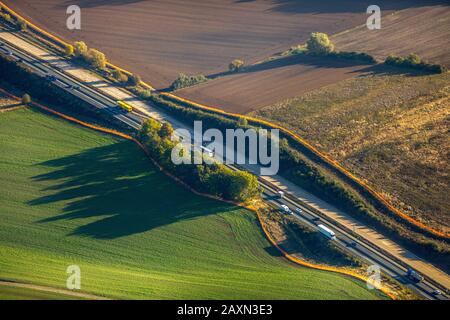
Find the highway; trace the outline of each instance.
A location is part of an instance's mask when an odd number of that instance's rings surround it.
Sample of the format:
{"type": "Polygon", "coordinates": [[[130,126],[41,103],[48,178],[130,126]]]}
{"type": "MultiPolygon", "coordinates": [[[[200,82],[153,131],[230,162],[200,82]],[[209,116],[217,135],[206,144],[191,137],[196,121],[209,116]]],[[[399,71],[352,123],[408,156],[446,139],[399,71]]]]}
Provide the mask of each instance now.
{"type": "MultiPolygon", "coordinates": [[[[263,199],[278,208],[281,204],[287,205],[292,211],[292,215],[302,223],[316,229],[318,223],[324,224],[336,233],[336,244],[348,252],[370,264],[377,264],[383,272],[407,286],[426,299],[447,300],[446,296],[432,293],[439,288],[434,282],[427,278],[419,283],[413,283],[406,278],[407,266],[369,242],[354,236],[353,232],[333,221],[310,206],[304,203],[295,197],[287,194],[281,198],[277,196],[279,190],[263,179],[259,179],[263,190],[263,199]],[[296,208],[301,208],[301,213],[295,211],[296,208]]],[[[117,106],[117,101],[109,95],[90,85],[82,82],[53,65],[34,56],[24,52],[12,44],[2,41],[0,45],[0,52],[26,65],[43,78],[44,81],[50,81],[55,85],[67,91],[132,128],[138,130],[143,120],[148,116],[141,113],[127,113],[117,106]]],[[[193,129],[161,111],[158,111],[164,120],[170,122],[175,129],[180,128],[187,129],[192,135],[193,129]]]]}

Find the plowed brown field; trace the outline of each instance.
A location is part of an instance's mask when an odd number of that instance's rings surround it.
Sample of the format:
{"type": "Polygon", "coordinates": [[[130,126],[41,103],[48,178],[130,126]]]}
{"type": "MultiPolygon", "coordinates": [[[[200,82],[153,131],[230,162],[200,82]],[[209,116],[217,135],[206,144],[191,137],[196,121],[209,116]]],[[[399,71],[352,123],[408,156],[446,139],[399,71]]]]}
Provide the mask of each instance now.
{"type": "MultiPolygon", "coordinates": [[[[157,88],[167,87],[180,73],[212,75],[226,70],[229,62],[235,58],[243,58],[247,65],[260,61],[293,45],[304,42],[314,30],[338,35],[335,40],[341,49],[364,50],[380,55],[392,52],[403,53],[416,52],[430,58],[447,61],[448,35],[448,7],[445,1],[435,0],[405,0],[395,1],[381,0],[377,2],[383,12],[382,31],[372,31],[357,27],[364,24],[367,17],[366,7],[373,2],[364,0],[323,1],[297,0],[151,0],[5,0],[7,4],[40,26],[70,41],[83,40],[91,46],[104,51],[112,62],[141,75],[144,79],[157,88]],[[66,7],[74,3],[82,8],[82,31],[69,31],[66,27],[66,7]]],[[[324,65],[317,63],[298,63],[293,59],[250,72],[221,77],[199,86],[182,90],[178,95],[206,104],[236,112],[245,113],[300,94],[364,73],[367,67],[344,64],[324,65]]]]}
{"type": "Polygon", "coordinates": [[[367,32],[366,27],[359,27],[336,35],[332,38],[336,46],[343,50],[367,52],[374,55],[378,58],[382,59],[390,54],[405,55],[412,53],[418,54],[425,59],[450,66],[450,5],[439,5],[437,6],[427,6],[402,10],[386,16],[382,18],[382,28],[373,32],[367,32]]]}
{"type": "MultiPolygon", "coordinates": [[[[366,18],[366,9],[371,1],[351,0],[340,1],[330,0],[313,1],[309,0],[255,0],[157,0],[153,1],[123,0],[6,0],[5,3],[26,16],[40,26],[68,40],[84,40],[90,45],[104,51],[112,61],[139,73],[156,87],[165,87],[181,72],[188,73],[211,73],[223,71],[233,58],[243,58],[249,63],[255,62],[298,43],[304,42],[312,31],[322,31],[332,34],[362,24],[366,18]],[[82,15],[82,31],[71,31],[66,28],[66,10],[69,5],[80,5],[82,15]]],[[[408,3],[418,1],[395,1],[401,4],[388,4],[393,1],[382,0],[388,10],[403,8],[408,3]]]]}

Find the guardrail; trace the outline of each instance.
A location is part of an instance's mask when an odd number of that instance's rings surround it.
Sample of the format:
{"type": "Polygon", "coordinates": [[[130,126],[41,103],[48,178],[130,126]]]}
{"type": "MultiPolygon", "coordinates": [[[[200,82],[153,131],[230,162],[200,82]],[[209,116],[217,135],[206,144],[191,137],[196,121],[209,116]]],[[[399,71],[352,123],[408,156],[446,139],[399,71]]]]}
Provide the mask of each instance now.
{"type": "MultiPolygon", "coordinates": [[[[294,132],[283,127],[268,121],[244,115],[227,112],[221,109],[200,104],[177,96],[170,93],[160,92],[160,94],[172,99],[186,104],[199,109],[208,111],[238,119],[240,118],[247,119],[249,122],[265,126],[270,128],[277,129],[291,138],[331,167],[369,194],[376,201],[390,213],[415,227],[432,235],[446,240],[450,239],[450,234],[433,228],[413,218],[396,208],[372,187],[364,181],[357,177],[328,155],[320,151],[303,138],[294,132]]],[[[69,45],[67,42],[57,37],[42,29],[20,15],[0,1],[0,5],[10,14],[16,18],[25,21],[32,30],[46,37],[62,47],[69,45]]],[[[108,62],[107,65],[112,68],[119,70],[124,73],[131,75],[132,73],[115,65],[108,62]]],[[[143,86],[151,90],[155,90],[152,86],[142,81],[143,86]]]]}
{"type": "MultiPolygon", "coordinates": [[[[286,193],[284,197],[288,199],[292,203],[296,204],[298,203],[324,220],[331,224],[337,228],[342,232],[356,239],[362,243],[369,249],[386,256],[384,257],[391,260],[395,263],[406,269],[410,269],[410,266],[401,260],[396,257],[386,250],[374,244],[363,237],[360,236],[348,227],[342,224],[335,221],[327,216],[319,210],[310,205],[305,203],[289,193],[286,193]]],[[[439,288],[445,292],[447,292],[447,288],[434,280],[434,279],[423,273],[420,274],[430,283],[439,288]]],[[[277,186],[272,183],[268,181],[259,179],[261,184],[265,185],[269,189],[273,192],[279,190],[277,186]]]]}

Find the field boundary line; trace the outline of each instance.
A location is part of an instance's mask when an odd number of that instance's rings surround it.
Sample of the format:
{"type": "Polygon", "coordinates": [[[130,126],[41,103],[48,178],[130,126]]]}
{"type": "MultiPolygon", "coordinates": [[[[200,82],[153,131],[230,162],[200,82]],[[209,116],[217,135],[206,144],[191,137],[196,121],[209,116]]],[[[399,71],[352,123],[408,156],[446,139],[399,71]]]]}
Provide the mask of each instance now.
{"type": "Polygon", "coordinates": [[[25,107],[26,106],[21,105],[20,106],[16,106],[7,108],[4,108],[0,109],[0,113],[4,113],[12,111],[19,109],[21,109],[25,107]]]}
{"type": "MultiPolygon", "coordinates": [[[[365,283],[367,283],[368,278],[349,270],[307,262],[299,259],[289,254],[280,247],[269,233],[257,208],[251,205],[232,201],[208,194],[203,193],[196,190],[183,181],[173,175],[164,169],[150,154],[146,147],[140,141],[133,137],[115,130],[109,129],[82,121],[47,107],[35,102],[31,102],[30,104],[53,114],[91,129],[118,136],[136,143],[139,147],[147,156],[156,167],[166,175],[174,180],[195,194],[200,196],[234,205],[248,210],[255,213],[262,230],[265,236],[268,240],[276,249],[280,251],[285,258],[290,261],[301,266],[319,270],[337,273],[352,277],[365,283]]],[[[396,295],[390,290],[382,286],[379,290],[392,299],[397,299],[396,295]]],[[[14,99],[21,100],[19,98],[1,88],[0,87],[0,92],[14,99]]]]}
{"type": "MultiPolygon", "coordinates": [[[[255,123],[270,127],[274,129],[278,129],[293,139],[333,168],[358,185],[373,197],[390,212],[418,228],[429,233],[442,238],[450,239],[450,233],[437,230],[429,226],[424,223],[413,218],[395,207],[382,195],[367,183],[353,174],[338,162],[325,153],[320,151],[302,137],[290,130],[269,121],[256,118],[250,116],[232,113],[226,111],[219,108],[207,106],[178,96],[170,93],[160,92],[160,94],[200,109],[205,110],[235,118],[243,118],[255,123]]],[[[0,1],[0,5],[13,16],[24,21],[33,29],[63,46],[69,45],[69,43],[50,33],[42,29],[10,8],[0,1]]],[[[132,73],[113,64],[106,62],[109,67],[119,70],[127,75],[131,75],[132,73]]],[[[152,86],[144,82],[140,82],[143,86],[151,90],[156,91],[152,86]]]]}
{"type": "Polygon", "coordinates": [[[1,286],[32,289],[33,290],[61,294],[73,297],[84,298],[94,300],[111,300],[111,299],[93,294],[83,292],[79,292],[65,289],[58,288],[42,285],[30,283],[5,280],[0,280],[0,286],[1,286]]]}

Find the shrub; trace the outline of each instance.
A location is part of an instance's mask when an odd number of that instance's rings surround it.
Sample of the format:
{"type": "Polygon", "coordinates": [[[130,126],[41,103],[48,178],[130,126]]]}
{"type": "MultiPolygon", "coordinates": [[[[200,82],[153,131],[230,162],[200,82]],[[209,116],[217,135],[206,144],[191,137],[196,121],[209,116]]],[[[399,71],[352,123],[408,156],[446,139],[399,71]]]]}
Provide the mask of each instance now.
{"type": "Polygon", "coordinates": [[[297,46],[293,46],[288,50],[282,53],[283,56],[289,55],[300,54],[307,53],[308,49],[307,49],[306,45],[295,45],[297,46]]]}
{"type": "Polygon", "coordinates": [[[113,78],[121,83],[127,83],[129,80],[128,76],[117,69],[113,69],[113,71],[111,73],[113,78]]]}
{"type": "Polygon", "coordinates": [[[133,74],[129,77],[129,81],[128,81],[131,86],[138,86],[142,81],[140,76],[135,74],[133,74]]]}
{"type": "Polygon", "coordinates": [[[161,138],[170,138],[174,130],[170,123],[166,122],[165,121],[162,125],[160,131],[159,129],[159,134],[161,138]]]}
{"type": "Polygon", "coordinates": [[[327,56],[356,61],[365,62],[370,64],[374,64],[378,62],[377,61],[372,55],[366,53],[356,52],[350,51],[352,52],[340,51],[334,51],[329,53],[328,52],[327,56]]]}
{"type": "Polygon", "coordinates": [[[432,73],[443,73],[447,71],[446,67],[442,65],[437,64],[433,64],[423,61],[417,54],[411,54],[405,57],[390,55],[386,58],[384,63],[387,65],[397,66],[397,67],[414,69],[432,73]]]}
{"type": "Polygon", "coordinates": [[[241,118],[243,117],[239,118],[238,123],[241,127],[247,127],[248,125],[248,120],[245,118],[241,118]]]}
{"type": "Polygon", "coordinates": [[[175,90],[191,86],[208,81],[208,78],[201,74],[197,75],[190,75],[192,76],[187,75],[180,73],[177,78],[171,85],[171,90],[175,90]]]}
{"type": "Polygon", "coordinates": [[[17,24],[20,30],[22,31],[26,31],[27,29],[27,24],[23,19],[22,21],[21,19],[17,21],[17,24]]]}
{"type": "Polygon", "coordinates": [[[413,53],[409,55],[405,58],[405,61],[411,65],[417,65],[421,63],[422,62],[420,57],[416,54],[413,54],[413,53]]]}
{"type": "Polygon", "coordinates": [[[106,67],[106,59],[105,55],[101,52],[95,49],[88,49],[87,53],[85,53],[84,58],[89,64],[95,68],[100,69],[105,69],[106,67]]]}
{"type": "Polygon", "coordinates": [[[88,50],[88,48],[84,41],[74,42],[74,48],[75,56],[80,57],[84,57],[85,53],[86,54],[88,50]]]}
{"type": "Polygon", "coordinates": [[[311,33],[311,35],[308,41],[307,42],[307,48],[308,52],[315,54],[327,54],[334,51],[334,46],[327,34],[318,32],[313,32],[315,33],[311,33]]]}
{"type": "Polygon", "coordinates": [[[22,97],[22,103],[25,104],[29,104],[31,102],[31,98],[29,94],[24,94],[22,97]]]}
{"type": "Polygon", "coordinates": [[[236,72],[240,71],[243,67],[244,65],[244,61],[240,59],[234,59],[229,65],[229,71],[232,72],[236,72]]]}
{"type": "Polygon", "coordinates": [[[6,13],[0,12],[0,18],[4,20],[4,21],[8,23],[12,23],[14,22],[12,17],[10,17],[12,16],[6,13]]]}
{"type": "Polygon", "coordinates": [[[74,55],[74,51],[75,53],[73,45],[67,44],[65,47],[65,52],[66,56],[70,56],[69,57],[74,55]]]}

